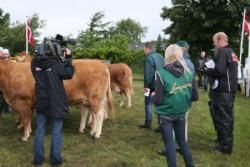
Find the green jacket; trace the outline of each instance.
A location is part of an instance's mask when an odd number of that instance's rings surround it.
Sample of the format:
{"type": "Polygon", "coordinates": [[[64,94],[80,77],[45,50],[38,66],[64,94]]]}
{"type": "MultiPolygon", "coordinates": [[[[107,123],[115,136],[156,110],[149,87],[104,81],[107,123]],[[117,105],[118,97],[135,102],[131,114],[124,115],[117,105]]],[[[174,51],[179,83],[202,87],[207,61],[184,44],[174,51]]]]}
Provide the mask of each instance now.
{"type": "Polygon", "coordinates": [[[179,77],[177,77],[172,74],[167,70],[163,68],[158,71],[157,70],[157,75],[159,75],[161,81],[164,86],[164,98],[162,102],[157,106],[156,107],[156,111],[158,114],[167,115],[178,115],[187,112],[187,111],[191,104],[192,86],[192,75],[190,72],[186,72],[182,75],[179,77]]]}
{"type": "Polygon", "coordinates": [[[155,89],[154,80],[155,72],[164,66],[164,60],[163,56],[158,53],[154,52],[150,52],[149,54],[145,56],[144,65],[144,88],[150,88],[151,92],[155,89]]]}

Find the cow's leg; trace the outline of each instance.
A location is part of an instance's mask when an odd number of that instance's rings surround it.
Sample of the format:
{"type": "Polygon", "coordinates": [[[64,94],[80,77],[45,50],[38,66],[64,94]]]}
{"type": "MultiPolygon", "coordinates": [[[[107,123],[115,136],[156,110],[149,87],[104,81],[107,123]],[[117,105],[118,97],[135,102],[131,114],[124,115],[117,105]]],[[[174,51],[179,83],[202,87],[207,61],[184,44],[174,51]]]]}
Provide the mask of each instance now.
{"type": "Polygon", "coordinates": [[[90,133],[91,137],[92,135],[93,137],[96,132],[96,129],[97,125],[96,127],[97,122],[96,117],[96,113],[93,111],[91,112],[92,116],[92,127],[90,133]]]}
{"type": "Polygon", "coordinates": [[[81,116],[81,120],[79,130],[80,133],[83,133],[86,126],[86,122],[89,111],[89,108],[85,107],[83,104],[79,104],[79,108],[81,116]]]}
{"type": "Polygon", "coordinates": [[[17,129],[21,129],[23,126],[21,119],[21,118],[20,114],[16,112],[16,118],[15,123],[16,121],[16,127],[17,129]]]}
{"type": "Polygon", "coordinates": [[[121,95],[121,99],[119,107],[120,106],[121,108],[124,104],[124,100],[122,92],[120,95],[121,95]]]}
{"type": "Polygon", "coordinates": [[[22,138],[21,137],[22,141],[27,141],[30,136],[31,122],[31,116],[27,110],[26,111],[20,112],[21,120],[22,123],[24,127],[23,137],[22,138]]]}
{"type": "Polygon", "coordinates": [[[29,127],[29,133],[33,132],[32,131],[31,123],[31,119],[30,118],[29,127]]]}
{"type": "Polygon", "coordinates": [[[128,106],[126,107],[130,108],[131,106],[131,91],[129,90],[127,90],[125,95],[126,95],[128,103],[128,106]]]}
{"type": "Polygon", "coordinates": [[[91,112],[88,113],[90,113],[88,119],[87,126],[91,128],[93,127],[92,122],[93,122],[93,118],[91,112]]]}
{"type": "Polygon", "coordinates": [[[100,138],[101,132],[102,132],[102,128],[104,117],[104,111],[105,113],[104,108],[100,108],[102,109],[98,112],[97,111],[96,118],[96,129],[95,138],[100,138]]]}

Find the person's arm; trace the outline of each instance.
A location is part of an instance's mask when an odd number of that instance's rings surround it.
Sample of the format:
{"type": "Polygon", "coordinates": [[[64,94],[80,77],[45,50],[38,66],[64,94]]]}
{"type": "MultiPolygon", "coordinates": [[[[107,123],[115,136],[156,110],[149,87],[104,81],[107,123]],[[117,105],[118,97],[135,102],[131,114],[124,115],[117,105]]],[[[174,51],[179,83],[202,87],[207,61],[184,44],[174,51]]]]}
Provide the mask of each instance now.
{"type": "Polygon", "coordinates": [[[154,66],[153,62],[148,59],[145,60],[145,64],[144,79],[144,88],[151,88],[149,87],[153,84],[151,83],[154,82],[154,66]]]}
{"type": "Polygon", "coordinates": [[[221,51],[220,51],[215,62],[215,68],[213,69],[210,68],[206,69],[206,74],[212,77],[216,78],[220,78],[226,75],[227,61],[227,55],[223,50],[221,51]]]}
{"type": "Polygon", "coordinates": [[[70,50],[66,48],[65,59],[66,60],[65,63],[61,64],[60,65],[58,71],[61,79],[65,80],[70,79],[72,79],[74,72],[74,67],[72,65],[72,57],[71,52],[70,50]]]}
{"type": "Polygon", "coordinates": [[[192,88],[191,101],[198,101],[199,97],[198,87],[196,82],[195,79],[196,78],[193,78],[192,83],[192,88]]]}
{"type": "Polygon", "coordinates": [[[159,74],[156,72],[155,88],[155,92],[152,97],[152,101],[155,106],[157,106],[161,104],[164,98],[164,86],[161,79],[160,78],[159,74]]]}

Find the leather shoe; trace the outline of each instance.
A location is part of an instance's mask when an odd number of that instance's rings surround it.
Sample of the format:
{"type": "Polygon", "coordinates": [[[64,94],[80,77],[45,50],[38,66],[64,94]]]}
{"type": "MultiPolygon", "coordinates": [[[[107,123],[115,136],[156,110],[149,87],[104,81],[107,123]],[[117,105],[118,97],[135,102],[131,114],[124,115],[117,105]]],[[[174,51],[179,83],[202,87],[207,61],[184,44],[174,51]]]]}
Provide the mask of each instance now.
{"type": "Polygon", "coordinates": [[[164,149],[160,150],[156,150],[156,153],[161,156],[165,156],[165,152],[166,153],[164,149]]]}
{"type": "Polygon", "coordinates": [[[226,150],[219,147],[221,146],[217,145],[214,147],[214,150],[224,154],[230,154],[233,152],[230,150],[226,150]]]}
{"type": "Polygon", "coordinates": [[[139,125],[140,128],[151,129],[151,125],[145,124],[141,125],[139,125]]]}
{"type": "Polygon", "coordinates": [[[156,127],[158,128],[154,129],[154,132],[160,133],[160,127],[156,127]]]}

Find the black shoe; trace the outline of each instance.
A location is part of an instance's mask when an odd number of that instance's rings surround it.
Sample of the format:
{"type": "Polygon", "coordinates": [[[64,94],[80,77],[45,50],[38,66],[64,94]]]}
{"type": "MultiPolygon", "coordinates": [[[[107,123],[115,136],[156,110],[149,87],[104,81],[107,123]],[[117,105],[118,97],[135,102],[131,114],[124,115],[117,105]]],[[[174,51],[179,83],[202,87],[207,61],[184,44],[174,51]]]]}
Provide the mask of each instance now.
{"type": "Polygon", "coordinates": [[[140,128],[151,129],[151,125],[145,124],[141,125],[139,125],[140,128]]]}
{"type": "Polygon", "coordinates": [[[161,156],[165,156],[165,152],[166,154],[165,149],[161,149],[163,150],[156,150],[156,153],[161,156]]]}
{"type": "Polygon", "coordinates": [[[219,147],[221,146],[217,145],[214,147],[214,150],[223,154],[230,154],[233,152],[230,150],[226,150],[219,147]]]}
{"type": "Polygon", "coordinates": [[[159,127],[155,129],[154,128],[154,132],[160,133],[160,127],[159,127]]]}

